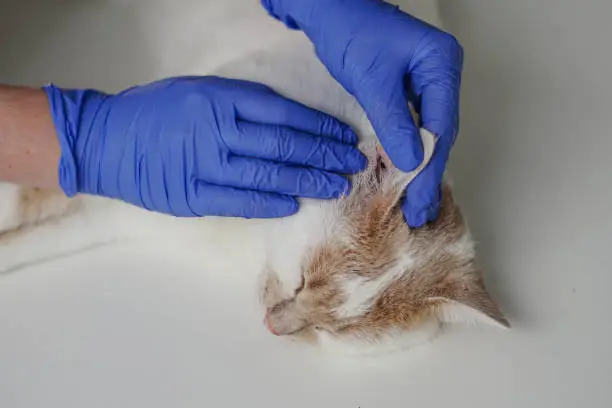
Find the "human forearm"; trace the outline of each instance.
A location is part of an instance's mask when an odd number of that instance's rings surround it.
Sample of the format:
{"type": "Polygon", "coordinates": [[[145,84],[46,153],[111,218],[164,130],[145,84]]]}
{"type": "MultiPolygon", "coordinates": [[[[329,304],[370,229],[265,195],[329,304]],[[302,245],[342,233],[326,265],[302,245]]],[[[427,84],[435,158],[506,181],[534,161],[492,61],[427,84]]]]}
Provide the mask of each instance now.
{"type": "Polygon", "coordinates": [[[60,148],[45,92],[41,89],[0,85],[0,181],[39,187],[58,188],[58,165],[60,154],[60,148]]]}

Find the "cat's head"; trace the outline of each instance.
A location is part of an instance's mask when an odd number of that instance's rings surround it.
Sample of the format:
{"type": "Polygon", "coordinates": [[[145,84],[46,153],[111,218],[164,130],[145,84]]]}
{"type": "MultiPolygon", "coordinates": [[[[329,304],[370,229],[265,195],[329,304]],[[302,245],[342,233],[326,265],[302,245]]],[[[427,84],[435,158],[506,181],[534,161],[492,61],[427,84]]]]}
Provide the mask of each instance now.
{"type": "Polygon", "coordinates": [[[375,149],[367,169],[355,178],[350,194],[336,201],[312,203],[304,208],[304,214],[295,216],[292,232],[298,239],[287,238],[287,248],[277,248],[281,259],[297,258],[295,264],[269,261],[263,293],[263,301],[267,308],[265,323],[273,334],[314,341],[334,340],[363,342],[372,344],[438,327],[441,323],[485,321],[508,327],[508,323],[488,293],[474,260],[474,245],[466,223],[454,199],[449,184],[443,185],[440,214],[434,222],[417,229],[409,229],[399,205],[409,176],[394,168],[381,150],[375,149]],[[298,277],[292,281],[285,278],[290,275],[298,277]]]}

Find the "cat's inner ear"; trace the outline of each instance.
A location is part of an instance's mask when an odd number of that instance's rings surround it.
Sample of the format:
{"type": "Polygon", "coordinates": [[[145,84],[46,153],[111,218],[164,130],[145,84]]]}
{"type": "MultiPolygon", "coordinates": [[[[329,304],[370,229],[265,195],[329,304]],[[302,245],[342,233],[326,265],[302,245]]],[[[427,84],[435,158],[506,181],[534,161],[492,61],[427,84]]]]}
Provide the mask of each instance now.
{"type": "Polygon", "coordinates": [[[376,165],[375,172],[377,180],[380,183],[382,179],[386,172],[394,168],[393,164],[384,150],[381,145],[376,145],[376,165]]]}
{"type": "Polygon", "coordinates": [[[427,299],[434,304],[434,311],[439,320],[444,323],[457,324],[490,324],[499,327],[510,328],[510,324],[486,290],[483,284],[479,280],[457,288],[455,291],[443,296],[438,296],[427,299]]]}

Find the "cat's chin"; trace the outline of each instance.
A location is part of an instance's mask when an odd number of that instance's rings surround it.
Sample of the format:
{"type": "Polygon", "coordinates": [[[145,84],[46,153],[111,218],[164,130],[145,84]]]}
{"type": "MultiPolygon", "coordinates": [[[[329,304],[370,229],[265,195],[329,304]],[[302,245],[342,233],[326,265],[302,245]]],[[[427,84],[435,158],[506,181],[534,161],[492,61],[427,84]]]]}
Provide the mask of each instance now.
{"type": "Polygon", "coordinates": [[[432,318],[420,324],[411,330],[405,331],[390,332],[379,335],[375,340],[351,335],[337,336],[325,331],[313,330],[286,337],[290,341],[302,343],[306,346],[313,347],[329,356],[345,358],[378,357],[396,353],[405,352],[427,344],[436,338],[441,331],[443,326],[438,319],[432,318]]]}

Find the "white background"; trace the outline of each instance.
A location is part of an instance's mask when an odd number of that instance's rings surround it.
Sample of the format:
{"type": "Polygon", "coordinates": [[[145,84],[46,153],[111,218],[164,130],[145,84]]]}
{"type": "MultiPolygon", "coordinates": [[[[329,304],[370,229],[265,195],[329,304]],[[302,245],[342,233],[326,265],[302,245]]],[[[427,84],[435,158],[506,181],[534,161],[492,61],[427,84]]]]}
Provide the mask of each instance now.
{"type": "MultiPolygon", "coordinates": [[[[260,321],[228,304],[222,282],[215,282],[187,266],[134,244],[112,249],[107,248],[0,277],[0,407],[244,407],[464,407],[612,407],[612,381],[612,141],[612,50],[612,5],[609,1],[533,0],[496,1],[446,0],[441,3],[443,21],[465,46],[466,58],[463,90],[461,134],[450,163],[459,197],[473,228],[488,286],[515,327],[509,333],[487,329],[455,330],[419,352],[346,367],[333,366],[285,347],[262,330],[260,321]]],[[[5,1],[0,4],[0,81],[40,85],[51,80],[61,85],[117,90],[175,72],[167,55],[230,56],[233,48],[225,42],[237,23],[242,29],[252,14],[264,18],[255,1],[221,8],[222,1],[201,0],[203,13],[190,13],[185,0],[168,7],[145,1],[5,1]]],[[[232,39],[255,46],[262,39],[253,34],[232,39]]]]}

